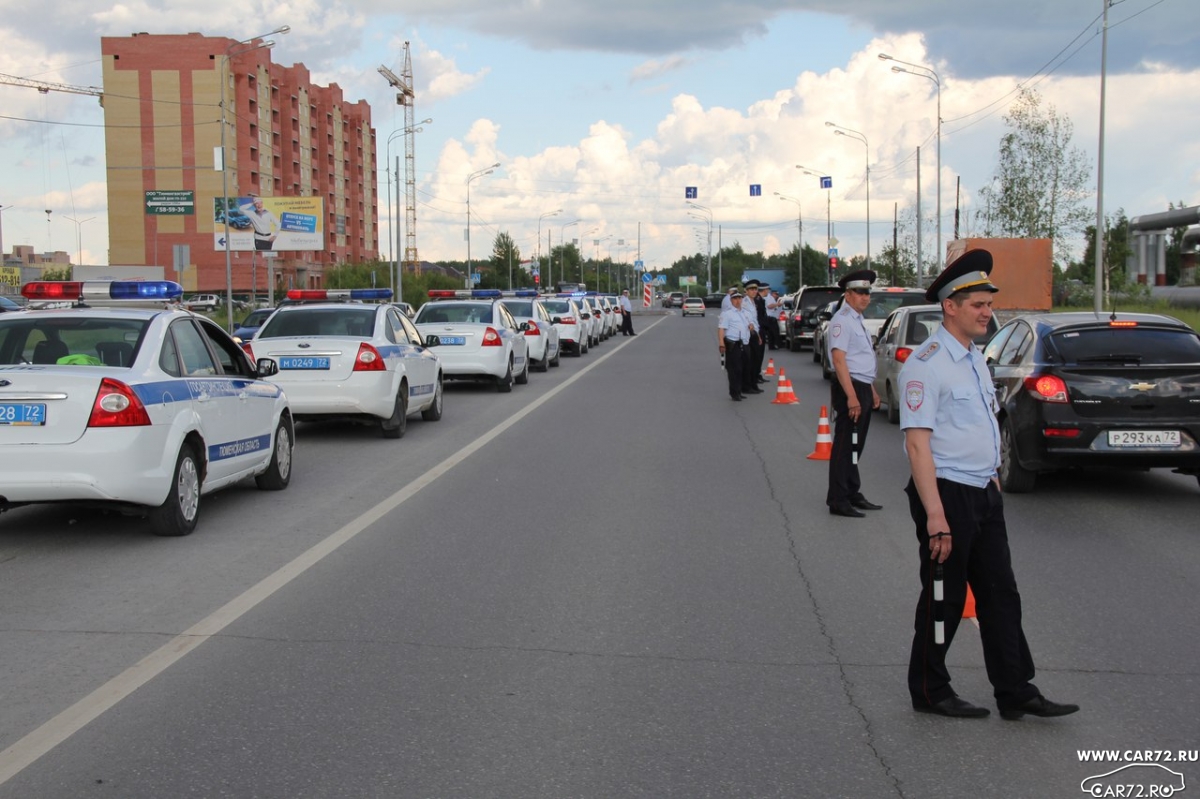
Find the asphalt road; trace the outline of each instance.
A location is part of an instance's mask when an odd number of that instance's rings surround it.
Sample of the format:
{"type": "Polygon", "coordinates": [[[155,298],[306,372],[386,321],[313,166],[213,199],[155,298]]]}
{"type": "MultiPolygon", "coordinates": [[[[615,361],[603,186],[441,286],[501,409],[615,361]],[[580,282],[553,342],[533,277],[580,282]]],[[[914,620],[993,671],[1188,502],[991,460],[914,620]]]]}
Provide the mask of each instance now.
{"type": "MultiPolygon", "coordinates": [[[[68,508],[23,508],[0,517],[0,797],[702,797],[1044,797],[1080,795],[1080,780],[1121,766],[1079,762],[1079,749],[1191,750],[1200,748],[1199,488],[1196,480],[1164,472],[1063,474],[1042,479],[1035,494],[1006,497],[1013,553],[1039,685],[1050,698],[1082,704],[1081,713],[1059,720],[948,720],[913,713],[904,684],[916,580],[916,541],[901,490],[907,477],[899,430],[875,415],[862,466],[867,497],[886,506],[862,521],[830,517],[823,504],[827,463],[807,460],[828,386],[808,353],[775,352],[801,403],[773,406],[770,393],[732,404],[726,394],[715,345],[715,315],[684,319],[675,315],[637,317],[638,338],[616,338],[504,395],[474,384],[449,387],[442,422],[412,421],[399,442],[362,427],[301,425],[292,484],[284,493],[259,493],[251,483],[205,498],[199,529],[187,539],[155,539],[142,521],[68,508]]],[[[964,623],[950,655],[957,691],[974,702],[991,705],[976,627],[964,623]]],[[[1167,764],[1196,783],[1200,763],[1167,764]]]]}

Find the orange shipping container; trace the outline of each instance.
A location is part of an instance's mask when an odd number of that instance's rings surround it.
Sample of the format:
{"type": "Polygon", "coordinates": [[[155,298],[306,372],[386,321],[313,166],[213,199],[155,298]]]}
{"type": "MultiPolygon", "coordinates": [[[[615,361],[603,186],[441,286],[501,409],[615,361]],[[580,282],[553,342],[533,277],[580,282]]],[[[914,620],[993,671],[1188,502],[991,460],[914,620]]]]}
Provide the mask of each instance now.
{"type": "Polygon", "coordinates": [[[964,238],[950,241],[947,246],[947,263],[952,262],[969,250],[986,249],[992,254],[994,267],[991,276],[992,281],[1000,290],[995,296],[993,307],[998,310],[1047,311],[1051,309],[1053,284],[1052,240],[1043,238],[964,238]]]}

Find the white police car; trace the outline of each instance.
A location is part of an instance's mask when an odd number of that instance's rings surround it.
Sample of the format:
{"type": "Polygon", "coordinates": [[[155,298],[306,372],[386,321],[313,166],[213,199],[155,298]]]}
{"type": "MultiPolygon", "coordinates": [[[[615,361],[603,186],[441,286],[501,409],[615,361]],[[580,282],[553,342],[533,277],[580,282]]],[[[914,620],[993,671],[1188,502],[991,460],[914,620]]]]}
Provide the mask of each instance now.
{"type": "Polygon", "coordinates": [[[529,367],[528,346],[524,333],[528,326],[517,322],[501,301],[501,290],[429,290],[430,299],[419,310],[414,321],[423,336],[436,335],[445,375],[449,378],[494,378],[498,392],[511,392],[513,383],[527,384],[529,367]]]}
{"type": "Polygon", "coordinates": [[[21,291],[31,301],[80,303],[75,307],[9,313],[0,318],[0,511],[31,503],[68,502],[98,503],[147,514],[157,535],[188,535],[196,526],[202,496],[253,475],[262,490],[286,489],[292,472],[293,426],[287,400],[280,388],[259,378],[273,374],[273,363],[252,364],[231,338],[213,322],[174,305],[183,292],[178,283],[166,282],[29,282],[21,291]],[[125,307],[87,307],[117,301],[125,307]]]}
{"type": "Polygon", "coordinates": [[[569,295],[543,296],[540,302],[551,316],[552,322],[559,333],[560,346],[577,357],[587,353],[589,346],[589,327],[576,300],[569,295]]]}
{"type": "Polygon", "coordinates": [[[286,391],[294,414],[299,421],[323,419],[347,419],[378,424],[385,438],[399,438],[405,434],[408,414],[420,411],[427,422],[440,420],[443,408],[442,367],[438,356],[428,348],[412,322],[395,305],[385,302],[392,297],[391,289],[356,289],[352,290],[291,290],[286,295],[292,303],[278,308],[244,347],[253,357],[270,359],[278,365],[278,372],[270,379],[286,391]],[[381,304],[365,304],[360,300],[379,300],[381,304]]]}
{"type": "Polygon", "coordinates": [[[526,327],[524,334],[527,340],[531,365],[535,371],[544,372],[550,367],[560,365],[560,352],[559,333],[549,314],[540,301],[536,290],[518,290],[504,293],[503,303],[519,324],[524,323],[526,327]]]}

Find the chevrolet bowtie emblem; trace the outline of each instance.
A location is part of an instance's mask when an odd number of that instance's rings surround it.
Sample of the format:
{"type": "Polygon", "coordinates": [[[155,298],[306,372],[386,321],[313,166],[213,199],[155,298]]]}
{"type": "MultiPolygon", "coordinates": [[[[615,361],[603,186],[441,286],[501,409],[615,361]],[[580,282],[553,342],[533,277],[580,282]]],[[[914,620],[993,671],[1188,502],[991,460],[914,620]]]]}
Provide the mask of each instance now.
{"type": "Polygon", "coordinates": [[[1140,383],[1132,384],[1128,387],[1132,390],[1143,391],[1147,391],[1152,389],[1156,387],[1156,384],[1150,383],[1142,382],[1140,383]]]}

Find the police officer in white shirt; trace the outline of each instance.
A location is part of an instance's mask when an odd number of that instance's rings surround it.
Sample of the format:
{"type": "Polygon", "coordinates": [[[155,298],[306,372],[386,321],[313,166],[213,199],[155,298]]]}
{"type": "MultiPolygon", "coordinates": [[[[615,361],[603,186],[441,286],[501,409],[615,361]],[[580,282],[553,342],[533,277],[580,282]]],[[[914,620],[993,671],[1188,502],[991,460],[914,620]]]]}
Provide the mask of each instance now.
{"type": "Polygon", "coordinates": [[[995,394],[988,366],[972,340],[985,332],[992,315],[992,257],[987,250],[972,250],[947,267],[930,286],[925,299],[942,304],[943,324],[906,362],[899,375],[901,424],[912,475],[906,490],[919,544],[922,589],[916,612],[907,684],[915,711],[959,718],[981,718],[990,712],[958,697],[951,686],[945,658],[962,616],[968,581],[973,589],[986,670],[1002,719],[1015,720],[1027,715],[1053,717],[1075,713],[1079,706],[1048,701],[1032,682],[1035,666],[1023,631],[1021,601],[1012,567],[997,471],[1001,460],[995,394]],[[931,576],[937,568],[942,572],[942,641],[938,641],[931,576]]]}
{"type": "Polygon", "coordinates": [[[750,369],[749,356],[750,329],[741,307],[744,297],[739,291],[729,295],[730,307],[721,312],[718,324],[718,342],[719,352],[724,356],[730,396],[733,401],[743,400],[743,389],[750,369]]]}
{"type": "Polygon", "coordinates": [[[871,287],[877,277],[873,270],[858,270],[843,277],[838,284],[844,290],[843,303],[830,320],[826,337],[830,360],[835,370],[830,394],[835,417],[827,496],[827,503],[830,514],[855,518],[865,517],[863,510],[877,510],[882,507],[867,500],[861,491],[861,483],[856,455],[861,456],[869,428],[872,409],[880,406],[880,399],[873,386],[876,365],[871,338],[864,325],[862,313],[870,302],[871,287]]]}

